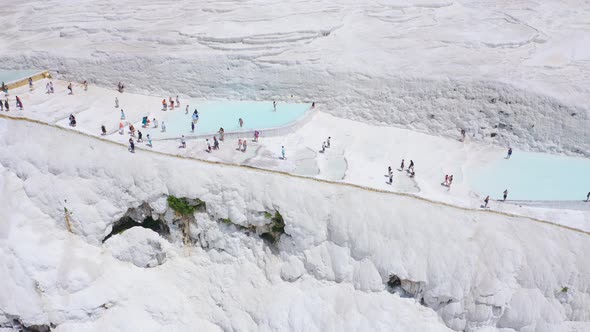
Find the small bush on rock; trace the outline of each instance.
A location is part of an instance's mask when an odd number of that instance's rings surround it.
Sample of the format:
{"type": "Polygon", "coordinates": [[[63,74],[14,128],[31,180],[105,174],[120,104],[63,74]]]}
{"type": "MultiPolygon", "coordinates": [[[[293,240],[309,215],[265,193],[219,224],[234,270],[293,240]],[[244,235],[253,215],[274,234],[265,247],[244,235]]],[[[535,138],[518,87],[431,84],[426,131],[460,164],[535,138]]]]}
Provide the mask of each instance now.
{"type": "Polygon", "coordinates": [[[179,198],[172,195],[169,195],[167,199],[168,205],[177,213],[182,216],[189,216],[193,214],[197,209],[205,208],[205,203],[197,198],[196,203],[191,203],[185,197],[179,198]]]}

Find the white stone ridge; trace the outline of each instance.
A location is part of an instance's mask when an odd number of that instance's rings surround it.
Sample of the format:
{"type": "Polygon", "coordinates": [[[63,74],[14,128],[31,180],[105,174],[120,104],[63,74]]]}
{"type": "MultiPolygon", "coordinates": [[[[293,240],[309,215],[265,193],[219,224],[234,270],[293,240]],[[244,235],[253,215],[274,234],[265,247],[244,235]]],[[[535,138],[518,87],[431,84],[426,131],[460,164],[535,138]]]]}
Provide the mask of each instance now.
{"type": "Polygon", "coordinates": [[[2,119],[0,123],[1,140],[2,194],[7,208],[0,211],[2,222],[0,244],[3,279],[11,292],[0,295],[0,307],[6,314],[17,314],[26,324],[57,324],[62,330],[93,330],[98,326],[125,324],[123,329],[185,329],[195,324],[226,329],[299,330],[304,322],[308,330],[445,330],[436,312],[450,328],[471,330],[485,326],[555,330],[588,321],[589,258],[584,253],[590,250],[588,236],[521,218],[509,218],[486,212],[465,211],[422,201],[253,171],[147,154],[130,154],[122,147],[43,126],[2,119]],[[225,213],[244,226],[254,214],[279,209],[286,222],[285,233],[275,254],[261,239],[197,216],[199,238],[207,239],[208,249],[198,247],[171,249],[165,264],[146,270],[118,260],[97,247],[109,226],[131,207],[155,200],[166,194],[199,198],[207,203],[207,214],[225,213]],[[399,276],[405,293],[422,299],[427,308],[385,290],[390,274],[399,276]],[[68,235],[64,227],[63,198],[72,214],[74,235],[68,235]]]}

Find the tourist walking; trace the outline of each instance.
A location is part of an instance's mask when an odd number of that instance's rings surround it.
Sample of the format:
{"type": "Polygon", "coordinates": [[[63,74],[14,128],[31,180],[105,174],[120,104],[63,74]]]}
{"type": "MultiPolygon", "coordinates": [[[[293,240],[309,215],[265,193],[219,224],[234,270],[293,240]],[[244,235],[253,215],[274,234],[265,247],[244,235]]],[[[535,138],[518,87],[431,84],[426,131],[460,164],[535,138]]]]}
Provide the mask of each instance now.
{"type": "Polygon", "coordinates": [[[506,159],[510,159],[511,155],[512,155],[513,151],[511,147],[509,147],[506,159]]]}
{"type": "Polygon", "coordinates": [[[286,160],[286,151],[284,147],[284,146],[281,147],[281,151],[282,159],[285,160],[286,160]]]}
{"type": "Polygon", "coordinates": [[[488,207],[489,199],[489,195],[484,199],[484,203],[483,207],[486,208],[488,207]]]}
{"type": "Polygon", "coordinates": [[[119,101],[117,97],[115,97],[115,108],[119,108],[119,101]]]}
{"type": "Polygon", "coordinates": [[[72,84],[70,81],[67,88],[69,91],[69,95],[73,95],[73,89],[72,84]]]}
{"type": "Polygon", "coordinates": [[[400,165],[400,170],[403,171],[405,166],[405,161],[403,158],[400,165]]]}
{"type": "Polygon", "coordinates": [[[152,140],[149,134],[147,134],[147,138],[148,142],[147,141],[147,146],[152,147],[152,140]]]}
{"type": "Polygon", "coordinates": [[[508,195],[508,191],[506,188],[503,193],[503,201],[506,201],[508,195]]]}
{"type": "Polygon", "coordinates": [[[219,150],[219,142],[216,137],[217,136],[213,136],[214,143],[213,148],[213,149],[218,150],[219,150]]]}
{"type": "Polygon", "coordinates": [[[77,123],[76,120],[75,116],[72,114],[70,114],[69,119],[69,125],[73,127],[75,127],[77,123]]]}
{"type": "Polygon", "coordinates": [[[134,138],[129,138],[129,149],[128,147],[129,152],[134,153],[135,151],[135,145],[133,139],[134,138]]]}
{"type": "Polygon", "coordinates": [[[106,135],[106,127],[103,125],[101,125],[101,135],[104,136],[106,135]]]}
{"type": "Polygon", "coordinates": [[[181,138],[181,146],[180,144],[179,148],[186,148],[186,143],[184,135],[182,135],[181,138]]]}

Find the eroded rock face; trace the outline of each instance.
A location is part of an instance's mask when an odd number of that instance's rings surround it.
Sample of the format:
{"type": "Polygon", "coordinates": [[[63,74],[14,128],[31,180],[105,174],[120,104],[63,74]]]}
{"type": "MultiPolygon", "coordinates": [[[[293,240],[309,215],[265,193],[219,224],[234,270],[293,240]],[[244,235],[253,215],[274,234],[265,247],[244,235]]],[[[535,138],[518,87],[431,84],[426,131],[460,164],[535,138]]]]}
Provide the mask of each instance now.
{"type": "Polygon", "coordinates": [[[105,242],[104,247],[111,252],[114,257],[122,261],[130,262],[139,267],[146,268],[151,268],[163,264],[166,260],[167,256],[164,242],[160,236],[152,230],[140,227],[134,227],[124,232],[113,236],[105,242]]]}
{"type": "Polygon", "coordinates": [[[288,256],[287,260],[283,264],[280,271],[281,278],[286,281],[292,282],[298,279],[302,276],[305,271],[304,263],[300,260],[292,256],[288,256]]]}
{"type": "Polygon", "coordinates": [[[0,314],[0,331],[5,332],[11,331],[32,332],[50,332],[52,328],[57,327],[53,324],[29,325],[23,324],[20,317],[14,315],[4,314],[0,314]]]}

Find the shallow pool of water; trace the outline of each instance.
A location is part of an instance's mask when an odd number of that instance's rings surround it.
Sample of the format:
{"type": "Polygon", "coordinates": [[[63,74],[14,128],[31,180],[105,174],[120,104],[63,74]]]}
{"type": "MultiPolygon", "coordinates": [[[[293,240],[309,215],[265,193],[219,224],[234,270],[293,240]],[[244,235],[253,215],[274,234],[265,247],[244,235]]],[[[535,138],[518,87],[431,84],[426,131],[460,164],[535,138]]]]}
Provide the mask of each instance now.
{"type": "Polygon", "coordinates": [[[177,138],[182,135],[189,136],[194,135],[215,134],[222,126],[226,132],[261,130],[285,126],[293,123],[300,119],[310,108],[311,104],[295,104],[277,103],[277,111],[273,110],[272,102],[246,101],[195,101],[189,100],[190,110],[185,114],[186,103],[173,110],[154,112],[150,113],[150,118],[156,117],[160,123],[164,121],[166,125],[166,132],[161,132],[161,128],[145,130],[155,139],[177,138]],[[191,130],[192,115],[196,106],[198,110],[200,119],[196,122],[194,134],[191,130]],[[241,128],[239,124],[240,117],[244,122],[241,128]]]}
{"type": "Polygon", "coordinates": [[[590,159],[585,158],[551,155],[542,153],[522,152],[515,151],[510,159],[505,159],[499,156],[498,160],[468,172],[468,181],[475,190],[482,196],[489,195],[493,198],[501,198],[503,190],[508,189],[509,194],[508,199],[519,200],[584,200],[590,189],[590,159]]]}
{"type": "Polygon", "coordinates": [[[8,83],[25,79],[41,72],[43,72],[39,70],[0,70],[0,82],[5,82],[5,84],[9,84],[8,83]]]}

